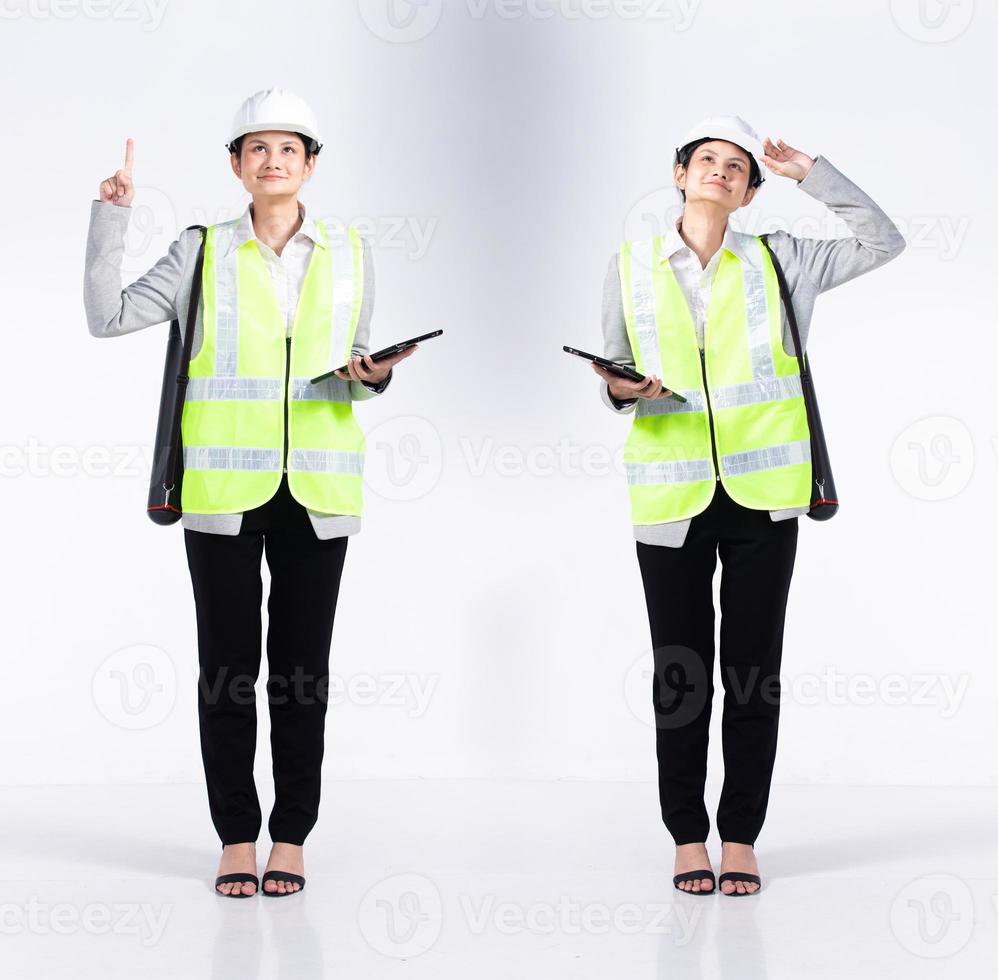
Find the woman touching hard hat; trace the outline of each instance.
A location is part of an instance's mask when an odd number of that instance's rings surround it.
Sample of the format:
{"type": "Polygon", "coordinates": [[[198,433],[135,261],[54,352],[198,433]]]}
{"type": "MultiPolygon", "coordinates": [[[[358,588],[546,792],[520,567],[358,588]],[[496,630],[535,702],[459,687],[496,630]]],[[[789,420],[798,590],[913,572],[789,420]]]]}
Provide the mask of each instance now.
{"type": "Polygon", "coordinates": [[[817,241],[778,231],[766,237],[786,279],[804,348],[815,296],[891,260],[906,244],[887,214],[822,156],[812,157],[780,140],[763,140],[737,115],[706,118],[684,136],[676,151],[672,179],[685,203],[675,227],[650,240],[624,243],[607,270],[603,302],[604,356],[644,374],[643,381],[625,380],[594,364],[605,403],[617,413],[635,412],[624,451],[633,527],[654,651],[653,701],[655,709],[660,802],[663,820],[676,845],[675,887],[695,893],[713,892],[717,880],[726,895],[747,895],[762,887],[753,847],[766,813],[776,749],[784,620],[797,545],[798,517],[809,512],[812,476],[809,426],[792,332],[782,305],[776,267],[760,237],[733,230],[728,218],[752,201],[764,181],[763,170],[791,180],[845,221],[854,237],[817,241]],[[715,612],[711,588],[718,556],[721,562],[720,672],[724,691],[722,727],[724,778],[716,819],[723,850],[720,879],[715,879],[705,844],[710,824],[703,798],[713,693],[715,612]],[[687,400],[671,399],[671,385],[687,400]]]}
{"type": "MultiPolygon", "coordinates": [[[[304,888],[303,843],[318,818],[330,642],[348,537],[360,530],[365,439],[353,415],[353,402],[375,397],[389,385],[394,365],[414,352],[415,346],[374,364],[368,354],[374,287],[371,247],[351,228],[344,233],[308,216],[298,194],[314,173],[322,146],[316,117],[305,101],[284,89],[266,89],[247,98],[236,113],[226,144],[233,172],[253,199],[241,216],[206,228],[201,288],[182,419],[184,536],[197,613],[200,674],[198,688],[200,737],[211,818],[223,845],[216,892],[246,898],[257,890],[255,844],[262,820],[253,774],[256,737],[255,684],[261,659],[261,557],[265,552],[271,576],[267,657],[275,800],[267,826],[274,844],[263,880],[264,894],[289,895],[304,888]],[[335,374],[314,385],[309,379],[331,372],[335,374]]],[[[197,225],[185,231],[156,265],[124,290],[119,287],[123,245],[133,198],[134,143],[128,139],[124,167],[101,183],[99,199],[92,203],[86,262],[85,303],[90,333],[99,337],[116,336],[186,316],[201,238],[197,225]]]]}

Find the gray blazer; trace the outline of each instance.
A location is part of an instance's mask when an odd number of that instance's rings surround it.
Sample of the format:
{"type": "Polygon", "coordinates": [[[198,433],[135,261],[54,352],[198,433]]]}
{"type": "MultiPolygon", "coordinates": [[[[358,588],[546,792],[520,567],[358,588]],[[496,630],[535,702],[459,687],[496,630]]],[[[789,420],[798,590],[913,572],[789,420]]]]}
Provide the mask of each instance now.
{"type": "MultiPolygon", "coordinates": [[[[93,199],[87,241],[84,282],[84,305],[90,334],[99,338],[118,336],[179,318],[182,329],[186,323],[195,265],[201,239],[198,229],[185,230],[170,246],[168,252],[146,273],[125,289],[121,289],[121,270],[125,237],[132,209],[93,199]]],[[[364,279],[362,303],[352,349],[354,354],[367,355],[374,296],[373,262],[369,242],[364,239],[364,279]]],[[[308,515],[318,538],[326,539],[356,533],[361,527],[361,517],[350,515],[329,515],[309,510],[308,515]]],[[[185,513],[181,524],[186,529],[234,535],[239,532],[242,520],[241,513],[212,515],[185,513]]],[[[376,387],[351,380],[350,389],[353,400],[366,400],[385,390],[392,378],[392,373],[376,387]]],[[[203,336],[202,304],[198,306],[191,357],[199,352],[203,336]]]]}
{"type": "MultiPolygon", "coordinates": [[[[784,271],[797,321],[802,346],[806,351],[809,328],[815,300],[819,294],[885,264],[904,250],[905,240],[885,212],[820,154],[809,172],[796,186],[823,203],[846,223],[854,237],[838,239],[814,239],[797,237],[783,230],[770,233],[767,240],[784,271]]],[[[602,318],[604,357],[633,367],[635,363],[626,328],[619,272],[619,252],[610,261],[604,284],[602,318]]],[[[634,526],[634,539],[647,544],[682,547],[691,519],[634,526]]],[[[621,402],[612,397],[605,382],[599,382],[603,401],[615,413],[624,414],[634,411],[636,400],[621,402]]],[[[786,353],[797,356],[785,311],[782,315],[783,346],[786,353]]],[[[777,521],[806,514],[808,507],[770,512],[771,518],[777,521]]]]}

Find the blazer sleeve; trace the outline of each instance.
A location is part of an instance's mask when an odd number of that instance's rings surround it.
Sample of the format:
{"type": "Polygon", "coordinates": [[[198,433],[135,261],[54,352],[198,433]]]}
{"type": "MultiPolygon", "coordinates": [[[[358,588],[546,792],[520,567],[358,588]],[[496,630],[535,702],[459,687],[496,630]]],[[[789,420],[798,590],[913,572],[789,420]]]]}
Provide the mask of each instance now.
{"type": "MultiPolygon", "coordinates": [[[[372,251],[369,241],[363,238],[363,292],[360,313],[352,347],[352,354],[362,356],[370,354],[370,331],[374,300],[374,271],[372,251]]],[[[386,377],[378,385],[354,381],[350,382],[352,400],[366,400],[385,391],[393,377],[393,368],[386,377]]]]}
{"type": "Polygon", "coordinates": [[[824,156],[819,155],[805,178],[797,184],[800,189],[824,204],[836,215],[842,219],[852,233],[851,237],[832,239],[817,239],[797,237],[783,231],[772,232],[770,239],[785,268],[791,268],[810,283],[815,294],[826,291],[885,264],[903,251],[906,243],[899,230],[884,211],[864,192],[837,169],[824,156]]]}
{"type": "Polygon", "coordinates": [[[97,200],[92,200],[85,263],[84,288],[84,305],[90,335],[100,338],[119,336],[177,318],[177,295],[191,247],[197,248],[201,239],[197,230],[186,231],[170,245],[168,252],[147,273],[123,289],[121,272],[125,237],[132,209],[97,200]]]}
{"type": "MultiPolygon", "coordinates": [[[[603,357],[634,368],[635,364],[627,332],[623,306],[617,254],[610,261],[604,281],[602,309],[602,327],[604,343],[603,357]]],[[[627,414],[634,410],[637,399],[618,400],[610,393],[608,383],[600,381],[601,395],[603,402],[613,411],[618,414],[627,414]]]]}

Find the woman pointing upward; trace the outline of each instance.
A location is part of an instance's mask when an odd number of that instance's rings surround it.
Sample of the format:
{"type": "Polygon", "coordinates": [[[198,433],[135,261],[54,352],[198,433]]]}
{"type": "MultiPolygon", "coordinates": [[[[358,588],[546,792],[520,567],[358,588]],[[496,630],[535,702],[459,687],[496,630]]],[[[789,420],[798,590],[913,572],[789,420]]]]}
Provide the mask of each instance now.
{"type": "MultiPolygon", "coordinates": [[[[307,215],[298,193],[313,174],[321,147],[315,115],[303,100],[281,88],[257,92],[241,105],[226,143],[231,169],[252,199],[241,217],[209,226],[204,238],[204,264],[182,424],[184,474],[182,504],[185,545],[196,605],[199,658],[198,715],[210,815],[223,847],[215,890],[222,895],[247,898],[257,890],[255,843],[263,820],[253,776],[256,735],[255,683],[261,662],[262,556],[270,568],[267,684],[275,796],[268,826],[273,845],[263,881],[264,894],[289,895],[305,887],[303,845],[318,816],[330,643],[348,537],[360,531],[365,440],[353,414],[353,404],[386,390],[395,364],[414,352],[415,347],[374,364],[368,354],[374,283],[370,246],[351,227],[344,235],[307,215]],[[314,386],[310,379],[345,364],[347,369],[314,386]]],[[[119,287],[123,243],[134,195],[134,143],[127,139],[124,167],[102,182],[90,216],[84,299],[91,335],[113,337],[186,316],[201,234],[195,226],[183,232],[154,267],[124,290],[119,287]]]]}

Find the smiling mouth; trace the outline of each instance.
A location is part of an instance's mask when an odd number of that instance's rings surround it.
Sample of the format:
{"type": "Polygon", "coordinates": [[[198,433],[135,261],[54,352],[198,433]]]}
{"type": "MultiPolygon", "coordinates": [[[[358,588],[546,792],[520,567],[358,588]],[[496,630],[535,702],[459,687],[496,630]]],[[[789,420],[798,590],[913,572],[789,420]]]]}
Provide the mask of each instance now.
{"type": "Polygon", "coordinates": [[[718,186],[727,189],[726,185],[720,182],[716,181],[709,181],[704,183],[708,185],[718,186]]]}

